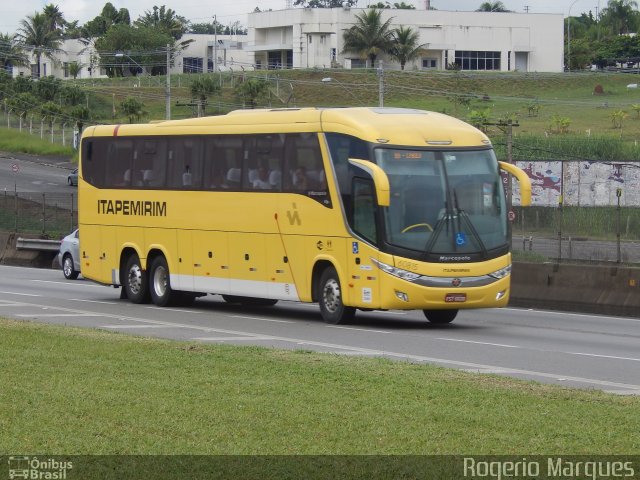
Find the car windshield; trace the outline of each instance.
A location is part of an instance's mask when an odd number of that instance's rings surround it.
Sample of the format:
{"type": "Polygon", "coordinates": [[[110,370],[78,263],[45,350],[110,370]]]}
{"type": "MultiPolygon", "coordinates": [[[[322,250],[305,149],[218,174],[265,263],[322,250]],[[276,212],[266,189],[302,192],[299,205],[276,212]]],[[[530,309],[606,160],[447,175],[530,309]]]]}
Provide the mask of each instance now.
{"type": "Polygon", "coordinates": [[[391,197],[390,206],[384,210],[385,229],[388,243],[404,248],[431,254],[461,254],[480,253],[486,255],[489,250],[504,246],[507,242],[507,229],[505,197],[494,153],[491,149],[471,151],[438,151],[377,148],[375,152],[376,163],[385,171],[389,179],[391,197]]]}

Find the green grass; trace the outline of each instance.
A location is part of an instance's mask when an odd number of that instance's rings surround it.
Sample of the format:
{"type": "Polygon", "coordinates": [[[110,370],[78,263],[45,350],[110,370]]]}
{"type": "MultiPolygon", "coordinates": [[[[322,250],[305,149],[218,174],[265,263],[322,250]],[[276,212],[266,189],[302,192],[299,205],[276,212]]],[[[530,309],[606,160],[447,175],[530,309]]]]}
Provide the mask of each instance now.
{"type": "Polygon", "coordinates": [[[29,134],[28,131],[22,132],[15,129],[0,128],[0,151],[19,153],[25,153],[41,155],[49,155],[73,157],[76,153],[73,148],[54,143],[29,134]]]}
{"type": "Polygon", "coordinates": [[[0,452],[26,454],[52,452],[63,454],[511,454],[624,454],[640,450],[640,398],[615,396],[594,391],[580,391],[493,376],[467,374],[449,369],[377,359],[245,347],[193,344],[149,339],[97,331],[0,320],[0,364],[3,376],[0,392],[0,452]]]}

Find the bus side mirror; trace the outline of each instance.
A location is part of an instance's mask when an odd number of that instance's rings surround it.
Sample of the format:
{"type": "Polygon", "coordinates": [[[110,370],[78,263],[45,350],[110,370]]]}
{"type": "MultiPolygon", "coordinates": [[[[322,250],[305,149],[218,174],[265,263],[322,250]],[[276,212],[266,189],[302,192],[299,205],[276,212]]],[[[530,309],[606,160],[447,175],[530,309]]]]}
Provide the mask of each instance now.
{"type": "Polygon", "coordinates": [[[354,166],[366,171],[372,178],[375,186],[378,205],[384,207],[388,207],[390,204],[390,191],[389,180],[384,170],[371,161],[358,159],[349,158],[349,163],[354,166]]]}
{"type": "Polygon", "coordinates": [[[500,161],[499,160],[499,165],[501,169],[511,174],[516,177],[519,183],[520,188],[521,200],[521,206],[527,206],[531,205],[531,181],[527,174],[521,169],[512,164],[500,161]]]}

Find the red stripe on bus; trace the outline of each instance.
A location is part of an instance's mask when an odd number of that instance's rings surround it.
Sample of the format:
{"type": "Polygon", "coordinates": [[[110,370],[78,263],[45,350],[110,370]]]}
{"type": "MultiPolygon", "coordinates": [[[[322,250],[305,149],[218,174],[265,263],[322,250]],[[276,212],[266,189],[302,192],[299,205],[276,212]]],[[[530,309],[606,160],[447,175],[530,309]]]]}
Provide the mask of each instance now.
{"type": "Polygon", "coordinates": [[[121,125],[119,124],[114,127],[113,137],[117,137],[118,131],[121,125]]]}

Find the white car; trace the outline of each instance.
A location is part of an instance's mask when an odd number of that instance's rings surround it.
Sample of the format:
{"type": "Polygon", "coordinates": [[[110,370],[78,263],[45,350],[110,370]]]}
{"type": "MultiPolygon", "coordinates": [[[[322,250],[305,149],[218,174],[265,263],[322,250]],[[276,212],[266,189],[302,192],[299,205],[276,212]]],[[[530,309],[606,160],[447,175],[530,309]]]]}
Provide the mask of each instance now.
{"type": "Polygon", "coordinates": [[[80,273],[81,263],[80,265],[79,236],[79,231],[77,228],[76,230],[62,239],[58,256],[59,263],[62,267],[62,270],[65,278],[73,280],[77,278],[80,273]]]}

